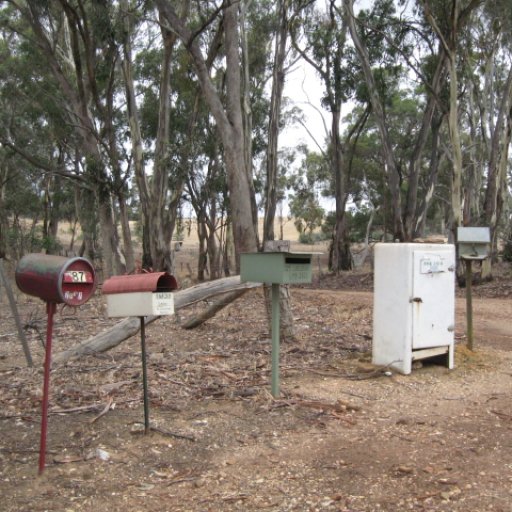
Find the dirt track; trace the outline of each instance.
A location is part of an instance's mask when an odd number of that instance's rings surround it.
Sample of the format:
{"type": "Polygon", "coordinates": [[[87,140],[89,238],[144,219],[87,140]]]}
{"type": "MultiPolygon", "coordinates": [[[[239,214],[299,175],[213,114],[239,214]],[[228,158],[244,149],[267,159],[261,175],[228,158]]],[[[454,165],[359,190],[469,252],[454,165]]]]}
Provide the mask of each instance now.
{"type": "MultiPolygon", "coordinates": [[[[512,498],[512,322],[512,302],[506,298],[474,299],[475,354],[464,349],[465,300],[457,299],[456,369],[426,364],[408,376],[388,375],[370,365],[372,309],[371,291],[293,290],[297,340],[283,344],[281,356],[282,397],[275,401],[269,394],[269,343],[261,292],[252,291],[199,329],[183,332],[172,319],[162,319],[148,327],[151,414],[154,424],[181,437],[154,432],[147,436],[140,434],[142,415],[139,340],[134,338],[106,355],[86,357],[53,370],[48,465],[43,477],[37,477],[37,464],[41,371],[26,369],[10,318],[0,326],[0,357],[2,416],[0,420],[0,509],[7,511],[210,511],[398,511],[406,510],[463,512],[511,511],[512,498]],[[68,410],[91,405],[89,412],[68,410]]],[[[108,326],[99,300],[73,317],[62,315],[56,319],[56,343],[58,351],[108,326]]],[[[23,307],[23,315],[33,314],[39,327],[45,324],[41,305],[32,302],[23,307]]],[[[39,364],[43,355],[33,330],[30,343],[39,364]]]]}

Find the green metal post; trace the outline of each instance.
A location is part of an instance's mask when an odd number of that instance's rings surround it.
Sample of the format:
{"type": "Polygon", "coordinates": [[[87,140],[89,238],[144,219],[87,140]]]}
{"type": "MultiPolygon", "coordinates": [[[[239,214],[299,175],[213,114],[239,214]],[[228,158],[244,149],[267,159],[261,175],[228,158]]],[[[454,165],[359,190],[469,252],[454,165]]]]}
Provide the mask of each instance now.
{"type": "Polygon", "coordinates": [[[279,365],[280,335],[280,285],[273,283],[272,286],[272,348],[271,363],[272,367],[271,384],[271,391],[274,398],[279,398],[279,365]]]}
{"type": "Polygon", "coordinates": [[[150,426],[149,419],[149,400],[148,395],[147,372],[146,352],[145,337],[145,321],[144,317],[140,317],[141,342],[141,346],[143,381],[143,394],[144,404],[145,430],[145,434],[148,434],[150,426]]]}
{"type": "Polygon", "coordinates": [[[469,350],[473,351],[473,323],[472,300],[472,261],[468,259],[464,260],[466,269],[466,303],[467,325],[467,346],[469,350]]]}

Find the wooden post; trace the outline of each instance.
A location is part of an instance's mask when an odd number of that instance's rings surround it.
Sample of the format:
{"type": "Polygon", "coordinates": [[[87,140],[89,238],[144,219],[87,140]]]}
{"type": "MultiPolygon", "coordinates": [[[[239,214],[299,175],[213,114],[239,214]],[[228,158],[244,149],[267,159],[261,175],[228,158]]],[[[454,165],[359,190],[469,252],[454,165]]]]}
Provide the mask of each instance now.
{"type": "Polygon", "coordinates": [[[468,259],[464,260],[466,271],[466,304],[467,326],[467,348],[473,352],[473,327],[472,294],[472,260],[468,259]]]}
{"type": "Polygon", "coordinates": [[[10,305],[10,306],[16,325],[27,363],[28,367],[33,367],[33,362],[30,351],[21,322],[17,308],[13,292],[9,282],[5,274],[3,267],[3,259],[0,259],[0,283],[3,282],[10,305]]]}

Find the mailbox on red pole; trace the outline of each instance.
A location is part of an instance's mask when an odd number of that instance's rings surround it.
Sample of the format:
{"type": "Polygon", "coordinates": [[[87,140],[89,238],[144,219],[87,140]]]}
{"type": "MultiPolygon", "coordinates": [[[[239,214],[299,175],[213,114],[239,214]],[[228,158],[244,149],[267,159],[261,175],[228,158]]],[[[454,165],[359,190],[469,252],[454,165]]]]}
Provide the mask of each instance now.
{"type": "Polygon", "coordinates": [[[45,466],[46,442],[50,378],[53,319],[57,304],[62,303],[73,307],[81,305],[88,301],[94,293],[95,287],[95,270],[89,261],[83,258],[67,258],[59,256],[42,254],[30,254],[23,257],[18,263],[15,273],[16,284],[23,293],[40,298],[47,303],[47,330],[46,337],[42,413],[39,464],[39,474],[43,473],[45,466]]]}
{"type": "Polygon", "coordinates": [[[88,301],[95,291],[95,274],[94,269],[89,261],[83,258],[67,258],[53,255],[37,254],[30,254],[23,257],[19,262],[15,272],[15,280],[20,290],[27,294],[38,297],[46,302],[59,303],[64,303],[71,306],[79,306],[88,301]]]}

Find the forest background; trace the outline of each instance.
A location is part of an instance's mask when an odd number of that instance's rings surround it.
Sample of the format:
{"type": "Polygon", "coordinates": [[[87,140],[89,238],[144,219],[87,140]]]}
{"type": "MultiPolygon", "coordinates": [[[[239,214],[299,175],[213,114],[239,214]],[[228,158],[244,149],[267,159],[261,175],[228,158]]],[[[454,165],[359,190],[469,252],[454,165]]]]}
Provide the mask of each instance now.
{"type": "Polygon", "coordinates": [[[336,272],[353,267],[352,243],[379,240],[411,241],[435,233],[456,242],[457,226],[490,226],[494,258],[512,259],[510,208],[512,113],[512,4],[507,0],[378,0],[359,3],[352,0],[202,1],[176,0],[3,0],[0,5],[0,257],[16,262],[27,251],[83,255],[94,261],[104,277],[145,268],[173,271],[176,245],[187,229],[196,229],[199,242],[197,279],[216,278],[238,272],[239,253],[260,250],[266,241],[282,238],[285,205],[302,241],[329,240],[329,267],[336,272]],[[327,131],[319,134],[294,100],[294,89],[284,85],[298,66],[316,76],[327,131]],[[316,145],[280,143],[282,131],[298,125],[310,133],[316,145]],[[71,228],[65,242],[57,236],[63,222],[71,228]],[[325,199],[330,198],[335,210],[324,211],[325,199]]]}

